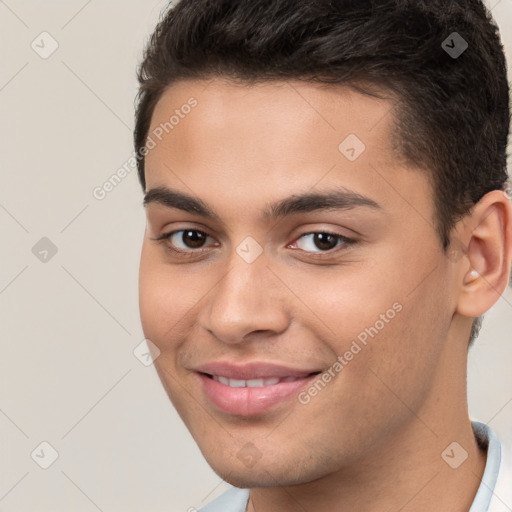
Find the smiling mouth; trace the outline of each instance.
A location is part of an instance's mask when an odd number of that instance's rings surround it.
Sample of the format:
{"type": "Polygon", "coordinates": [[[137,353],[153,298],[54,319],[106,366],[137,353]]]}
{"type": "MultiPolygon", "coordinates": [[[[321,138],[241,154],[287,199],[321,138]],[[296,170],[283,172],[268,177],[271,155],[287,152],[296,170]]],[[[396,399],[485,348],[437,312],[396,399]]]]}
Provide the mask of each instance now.
{"type": "Polygon", "coordinates": [[[266,378],[257,378],[244,380],[242,379],[234,379],[219,375],[203,374],[209,378],[224,385],[234,388],[242,388],[246,387],[251,388],[257,388],[271,386],[283,383],[287,383],[302,380],[311,376],[320,374],[322,372],[318,371],[300,376],[289,376],[280,378],[276,377],[266,378]]]}
{"type": "Polygon", "coordinates": [[[301,390],[316,379],[321,371],[301,371],[268,365],[261,365],[259,369],[254,366],[250,370],[248,366],[244,369],[230,367],[197,371],[202,390],[211,405],[219,412],[233,416],[243,416],[248,417],[263,414],[272,410],[281,404],[285,407],[294,407],[297,402],[294,398],[301,390]]]}

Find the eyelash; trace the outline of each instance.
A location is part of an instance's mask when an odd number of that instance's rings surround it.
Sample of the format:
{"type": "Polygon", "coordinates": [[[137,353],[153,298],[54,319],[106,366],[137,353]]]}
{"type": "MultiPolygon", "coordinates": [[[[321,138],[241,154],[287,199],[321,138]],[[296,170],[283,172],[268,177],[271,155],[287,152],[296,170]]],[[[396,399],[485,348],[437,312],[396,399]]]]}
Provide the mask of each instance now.
{"type": "MultiPolygon", "coordinates": [[[[310,257],[315,258],[322,258],[327,257],[347,246],[357,244],[356,240],[344,236],[338,233],[331,232],[327,230],[323,230],[319,231],[312,231],[304,233],[297,237],[296,241],[306,236],[314,234],[321,234],[330,235],[336,238],[338,242],[344,242],[339,246],[337,246],[332,249],[326,251],[310,252],[302,250],[304,252],[310,257]]],[[[184,258],[195,257],[207,251],[207,249],[200,248],[186,251],[178,249],[165,243],[165,249],[184,258]]],[[[156,238],[151,239],[158,242],[164,242],[168,240],[177,233],[188,231],[199,233],[207,237],[211,235],[196,229],[182,229],[166,233],[156,238]]]]}

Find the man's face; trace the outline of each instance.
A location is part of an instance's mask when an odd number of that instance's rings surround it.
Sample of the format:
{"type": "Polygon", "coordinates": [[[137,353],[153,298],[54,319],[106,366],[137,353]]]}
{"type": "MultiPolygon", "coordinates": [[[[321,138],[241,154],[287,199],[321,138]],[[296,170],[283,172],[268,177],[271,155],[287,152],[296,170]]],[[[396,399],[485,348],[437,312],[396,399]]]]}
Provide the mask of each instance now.
{"type": "Polygon", "coordinates": [[[456,305],[453,292],[454,267],[443,254],[435,229],[432,191],[426,172],[409,167],[392,151],[392,103],[365,96],[347,88],[295,82],[242,85],[219,80],[179,82],[168,89],[156,106],[149,135],[157,145],[146,156],[147,226],[140,265],[140,308],[144,333],[161,351],[154,364],[172,402],[214,470],[239,487],[273,486],[309,482],[356,464],[407,431],[429,433],[423,420],[433,415],[434,404],[447,386],[445,347],[456,305]],[[173,190],[202,202],[212,215],[166,196],[149,192],[157,188],[173,190]],[[330,208],[314,196],[338,193],[330,208]],[[192,98],[198,103],[192,108],[182,108],[192,98]],[[153,240],[175,231],[167,240],[153,240]],[[287,200],[280,209],[271,206],[287,200]]]}

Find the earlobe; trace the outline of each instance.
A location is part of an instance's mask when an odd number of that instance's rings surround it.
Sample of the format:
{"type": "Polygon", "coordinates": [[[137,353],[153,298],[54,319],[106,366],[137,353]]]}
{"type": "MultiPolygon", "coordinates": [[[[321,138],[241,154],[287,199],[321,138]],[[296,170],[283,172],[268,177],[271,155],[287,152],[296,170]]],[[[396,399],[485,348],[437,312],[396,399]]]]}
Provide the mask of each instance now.
{"type": "Polygon", "coordinates": [[[509,198],[501,191],[495,190],[487,194],[473,207],[469,220],[464,225],[464,238],[469,241],[463,263],[470,268],[463,275],[457,309],[460,314],[469,317],[477,317],[482,315],[490,309],[497,301],[507,286],[509,281],[512,256],[512,208],[509,198]]]}

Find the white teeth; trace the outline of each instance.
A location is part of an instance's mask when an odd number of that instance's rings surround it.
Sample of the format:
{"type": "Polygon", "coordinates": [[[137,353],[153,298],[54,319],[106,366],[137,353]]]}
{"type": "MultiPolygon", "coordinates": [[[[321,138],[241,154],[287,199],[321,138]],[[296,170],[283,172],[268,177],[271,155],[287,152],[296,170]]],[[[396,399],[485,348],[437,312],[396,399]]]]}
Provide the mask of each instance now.
{"type": "Polygon", "coordinates": [[[232,387],[246,387],[246,381],[244,380],[233,379],[229,379],[229,386],[232,387]]]}
{"type": "Polygon", "coordinates": [[[264,384],[263,379],[251,379],[246,381],[246,386],[249,387],[262,387],[264,384]]]}
{"type": "Polygon", "coordinates": [[[261,387],[274,385],[280,382],[289,382],[297,379],[293,377],[288,377],[284,379],[275,378],[261,379],[251,379],[247,380],[235,379],[231,379],[221,376],[215,376],[214,374],[213,379],[214,380],[228,386],[237,388],[242,387],[261,387]]]}

